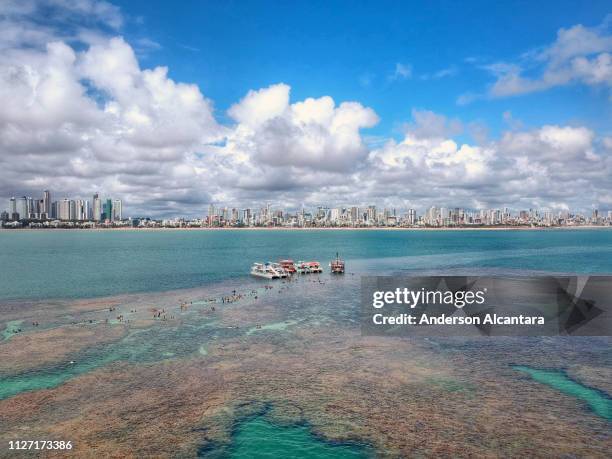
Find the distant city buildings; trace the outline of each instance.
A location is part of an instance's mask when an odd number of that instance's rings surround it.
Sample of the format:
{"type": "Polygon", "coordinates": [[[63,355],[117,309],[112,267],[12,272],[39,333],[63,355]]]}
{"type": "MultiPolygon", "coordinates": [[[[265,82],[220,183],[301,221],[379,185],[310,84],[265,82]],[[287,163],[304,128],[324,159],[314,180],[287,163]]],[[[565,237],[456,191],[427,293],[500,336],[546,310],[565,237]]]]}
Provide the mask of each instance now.
{"type": "Polygon", "coordinates": [[[107,213],[102,212],[101,201],[98,193],[94,194],[92,201],[85,199],[73,199],[65,198],[52,202],[50,190],[44,190],[41,199],[35,199],[26,196],[17,198],[13,197],[9,199],[8,209],[0,214],[0,220],[3,226],[15,227],[24,226],[33,227],[42,226],[46,227],[59,226],[85,226],[89,223],[95,223],[103,225],[119,226],[123,224],[122,203],[120,199],[107,199],[105,206],[109,207],[107,213]]]}
{"type": "Polygon", "coordinates": [[[596,208],[586,215],[566,211],[554,212],[549,210],[527,209],[514,211],[506,207],[495,209],[472,209],[431,206],[421,213],[412,208],[399,211],[395,208],[379,208],[375,205],[361,206],[321,206],[307,210],[289,211],[280,208],[274,209],[268,204],[259,208],[239,208],[209,204],[207,215],[202,218],[192,219],[180,218],[157,220],[148,217],[124,219],[122,199],[102,198],[96,192],[91,200],[65,198],[52,202],[50,191],[44,190],[40,200],[29,197],[10,198],[7,209],[0,213],[0,223],[5,227],[75,227],[79,228],[127,226],[145,228],[167,227],[171,228],[188,227],[226,228],[255,227],[322,228],[344,227],[351,228],[386,227],[409,228],[545,227],[574,226],[612,226],[612,210],[602,213],[596,208]]]}
{"type": "MultiPolygon", "coordinates": [[[[554,226],[612,225],[612,212],[608,211],[607,218],[602,218],[597,210],[593,211],[591,216],[585,216],[579,213],[543,211],[532,209],[513,212],[509,208],[472,210],[462,208],[430,207],[420,216],[415,209],[408,209],[401,213],[394,208],[379,209],[374,205],[363,207],[354,206],[342,207],[331,207],[321,206],[311,211],[288,212],[284,210],[271,210],[269,204],[259,209],[239,209],[209,205],[208,214],[203,220],[203,226],[210,227],[351,227],[359,228],[376,227],[409,227],[420,228],[535,226],[541,227],[554,226]]],[[[185,220],[172,220],[165,223],[177,225],[185,220]]]]}

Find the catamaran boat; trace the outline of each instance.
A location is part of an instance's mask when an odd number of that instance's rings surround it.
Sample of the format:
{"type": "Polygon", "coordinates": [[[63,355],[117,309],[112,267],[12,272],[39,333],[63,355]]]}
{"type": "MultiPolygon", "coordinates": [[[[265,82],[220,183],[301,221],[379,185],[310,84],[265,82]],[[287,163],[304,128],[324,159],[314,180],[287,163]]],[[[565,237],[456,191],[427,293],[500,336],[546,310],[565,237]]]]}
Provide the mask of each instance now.
{"type": "Polygon", "coordinates": [[[309,262],[308,264],[310,268],[310,272],[313,273],[322,273],[323,271],[323,270],[319,262],[313,261],[314,262],[309,262]]]}
{"type": "Polygon", "coordinates": [[[288,273],[291,274],[296,273],[296,267],[293,261],[294,260],[287,259],[279,261],[280,266],[288,273]]]}
{"type": "Polygon", "coordinates": [[[298,262],[296,265],[296,272],[300,274],[305,274],[309,272],[309,270],[305,262],[299,261],[298,262]]]}
{"type": "Polygon", "coordinates": [[[283,278],[285,278],[289,276],[289,274],[280,263],[268,263],[271,269],[275,271],[278,275],[278,277],[283,278]]]}
{"type": "Polygon", "coordinates": [[[298,273],[303,274],[316,273],[320,273],[323,271],[321,267],[319,262],[313,261],[311,262],[307,262],[299,261],[296,267],[298,273]]]}
{"type": "Polygon", "coordinates": [[[269,263],[254,263],[251,269],[251,275],[268,279],[273,279],[280,278],[278,271],[271,267],[269,263]]]}
{"type": "Polygon", "coordinates": [[[336,253],[336,259],[331,261],[330,263],[331,273],[334,274],[343,274],[345,271],[345,262],[339,258],[338,253],[336,253]]]}

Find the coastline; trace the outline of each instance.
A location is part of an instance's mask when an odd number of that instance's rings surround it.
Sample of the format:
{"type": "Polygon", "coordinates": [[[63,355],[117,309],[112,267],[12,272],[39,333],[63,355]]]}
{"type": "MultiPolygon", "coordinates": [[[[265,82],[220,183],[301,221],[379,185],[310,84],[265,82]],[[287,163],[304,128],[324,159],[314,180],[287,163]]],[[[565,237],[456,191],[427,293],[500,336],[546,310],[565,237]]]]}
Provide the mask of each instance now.
{"type": "Polygon", "coordinates": [[[59,231],[143,231],[147,232],[162,231],[410,231],[425,232],[432,231],[437,232],[456,231],[460,232],[471,231],[544,231],[567,230],[597,230],[612,229],[612,226],[594,225],[582,225],[576,226],[533,227],[519,226],[473,227],[429,227],[425,228],[421,227],[181,227],[177,228],[165,227],[150,228],[128,227],[96,228],[0,228],[0,233],[5,232],[22,232],[59,231]]]}

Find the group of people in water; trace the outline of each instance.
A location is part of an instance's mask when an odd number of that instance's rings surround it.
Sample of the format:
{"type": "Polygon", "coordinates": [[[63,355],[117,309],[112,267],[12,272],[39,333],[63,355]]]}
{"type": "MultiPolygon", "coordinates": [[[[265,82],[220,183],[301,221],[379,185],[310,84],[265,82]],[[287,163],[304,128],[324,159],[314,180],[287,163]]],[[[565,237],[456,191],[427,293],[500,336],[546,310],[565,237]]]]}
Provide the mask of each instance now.
{"type": "MultiPolygon", "coordinates": [[[[158,309],[154,309],[153,312],[153,318],[156,319],[156,318],[165,321],[168,319],[166,315],[166,313],[165,309],[162,308],[161,310],[158,309]]],[[[171,314],[170,319],[174,319],[174,316],[172,315],[171,314]]]]}
{"type": "MultiPolygon", "coordinates": [[[[259,298],[260,291],[256,289],[252,289],[248,292],[242,293],[234,289],[229,295],[223,295],[219,297],[210,297],[204,300],[200,303],[207,303],[211,304],[210,309],[211,313],[216,311],[215,304],[230,304],[249,298],[256,300],[259,298]]],[[[163,321],[175,319],[174,315],[168,316],[164,308],[160,309],[156,308],[153,311],[153,319],[159,319],[163,321]]],[[[185,312],[193,305],[193,301],[181,301],[179,304],[179,308],[181,312],[185,312]]],[[[275,286],[271,285],[264,285],[262,288],[266,291],[272,290],[275,286]]],[[[138,312],[134,309],[129,312],[138,312]]],[[[111,310],[115,310],[113,306],[111,310]]]]}
{"type": "MultiPolygon", "coordinates": [[[[221,304],[229,303],[233,303],[249,297],[256,299],[258,299],[258,291],[254,289],[247,293],[239,293],[235,290],[231,291],[231,295],[221,297],[221,304]]],[[[264,285],[265,290],[273,288],[269,285],[264,285]]]]}
{"type": "MultiPolygon", "coordinates": [[[[276,286],[267,284],[255,289],[251,289],[245,292],[238,292],[235,288],[229,294],[216,297],[209,297],[196,304],[206,303],[210,304],[210,312],[216,312],[216,304],[230,304],[238,302],[245,299],[258,300],[261,294],[262,288],[264,292],[271,291],[276,286]]],[[[156,320],[166,321],[175,319],[175,316],[166,312],[165,308],[154,308],[152,318],[156,320]]],[[[186,312],[193,305],[193,301],[181,300],[179,307],[181,312],[186,312]]],[[[281,280],[283,285],[276,289],[279,293],[290,288],[289,283],[294,282],[291,278],[281,280]]],[[[121,313],[114,318],[117,322],[129,324],[132,321],[121,313]]],[[[81,321],[72,321],[71,325],[88,324],[92,324],[98,322],[93,319],[85,319],[81,321]]],[[[326,283],[317,277],[308,278],[308,282],[312,282],[322,284],[326,283]]],[[[118,305],[112,305],[108,307],[109,314],[117,311],[118,305]]],[[[15,328],[10,332],[15,333],[22,333],[22,328],[15,328]]],[[[37,327],[40,325],[38,321],[32,321],[32,327],[37,327]]],[[[128,312],[133,314],[139,311],[135,308],[131,308],[128,312]]],[[[106,317],[105,324],[111,324],[111,317],[106,317]]],[[[262,328],[258,324],[256,328],[262,328]]]]}

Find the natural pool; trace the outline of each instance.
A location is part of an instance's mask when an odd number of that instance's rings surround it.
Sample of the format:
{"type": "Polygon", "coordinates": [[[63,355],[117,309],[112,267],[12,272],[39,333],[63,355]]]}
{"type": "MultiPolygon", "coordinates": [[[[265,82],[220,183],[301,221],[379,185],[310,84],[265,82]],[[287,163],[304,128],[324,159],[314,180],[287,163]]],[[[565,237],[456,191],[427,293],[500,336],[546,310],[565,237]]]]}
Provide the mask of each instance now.
{"type": "Polygon", "coordinates": [[[581,399],[587,403],[594,413],[608,420],[612,420],[612,398],[603,392],[583,385],[570,378],[562,371],[537,369],[526,366],[513,366],[514,369],[527,374],[536,381],[540,383],[545,384],[568,395],[581,399]]]}
{"type": "Polygon", "coordinates": [[[286,458],[315,459],[336,458],[340,459],[351,458],[364,458],[369,456],[366,448],[349,444],[328,442],[313,435],[308,427],[302,425],[282,426],[271,423],[262,416],[258,416],[244,421],[238,425],[232,437],[232,443],[228,451],[228,456],[237,459],[247,458],[251,459],[264,458],[286,458]]]}
{"type": "Polygon", "coordinates": [[[6,323],[5,327],[0,336],[2,336],[2,340],[8,340],[12,335],[18,331],[23,321],[21,320],[13,320],[15,321],[10,321],[6,323]]]}

